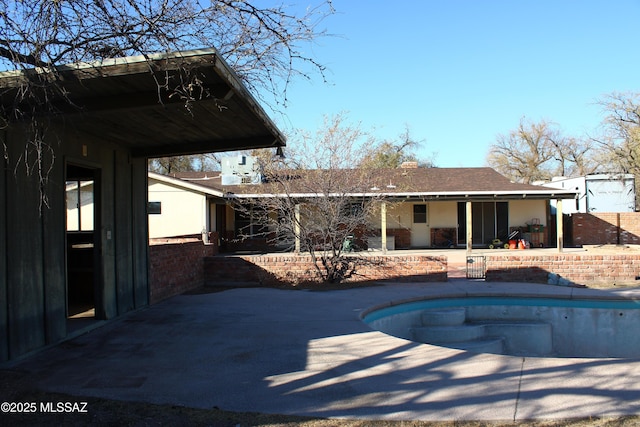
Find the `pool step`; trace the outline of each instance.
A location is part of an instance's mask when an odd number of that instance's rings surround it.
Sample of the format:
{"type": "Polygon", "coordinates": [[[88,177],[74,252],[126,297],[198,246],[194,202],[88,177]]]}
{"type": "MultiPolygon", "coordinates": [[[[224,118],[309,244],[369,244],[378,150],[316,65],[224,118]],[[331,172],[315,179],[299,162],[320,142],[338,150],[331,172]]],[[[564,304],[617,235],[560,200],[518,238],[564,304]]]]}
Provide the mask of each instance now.
{"type": "Polygon", "coordinates": [[[505,354],[504,347],[504,338],[500,337],[490,337],[488,338],[462,342],[442,343],[432,343],[430,344],[477,353],[505,354]]]}
{"type": "Polygon", "coordinates": [[[409,327],[409,335],[414,341],[453,348],[479,353],[488,353],[518,355],[524,354],[541,356],[553,354],[552,327],[549,323],[531,321],[495,320],[488,320],[468,321],[466,308],[439,308],[424,310],[420,315],[420,324],[409,327]]]}
{"type": "Polygon", "coordinates": [[[486,336],[484,325],[474,325],[464,324],[462,325],[440,326],[425,326],[413,327],[410,331],[414,341],[426,343],[432,343],[463,342],[476,340],[486,336]]]}
{"type": "Polygon", "coordinates": [[[552,328],[551,324],[542,322],[529,322],[525,321],[513,322],[498,321],[489,323],[485,322],[481,323],[484,327],[487,334],[494,336],[500,336],[504,338],[504,350],[506,354],[516,355],[547,356],[553,354],[552,332],[552,328]]]}
{"type": "Polygon", "coordinates": [[[425,326],[432,326],[461,325],[465,323],[466,319],[466,310],[463,308],[444,308],[440,309],[434,309],[424,310],[421,314],[421,324],[425,326]]]}

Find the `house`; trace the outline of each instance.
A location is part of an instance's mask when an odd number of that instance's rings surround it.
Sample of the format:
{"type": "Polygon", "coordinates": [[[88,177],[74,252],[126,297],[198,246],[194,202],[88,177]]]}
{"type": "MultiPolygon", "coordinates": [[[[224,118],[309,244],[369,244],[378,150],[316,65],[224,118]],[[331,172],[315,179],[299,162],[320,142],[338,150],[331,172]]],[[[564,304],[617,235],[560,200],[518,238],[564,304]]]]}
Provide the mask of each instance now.
{"type": "MultiPolygon", "coordinates": [[[[540,245],[556,245],[548,241],[545,225],[551,225],[548,205],[550,199],[574,199],[577,192],[531,185],[514,183],[490,168],[412,168],[376,170],[377,181],[364,193],[356,196],[380,197],[388,204],[384,218],[380,215],[370,220],[369,228],[373,229],[379,238],[370,238],[368,245],[380,248],[393,249],[444,247],[485,247],[497,237],[503,239],[516,229],[529,233],[526,237],[540,245]]],[[[251,167],[230,172],[235,178],[226,176],[225,172],[193,172],[177,173],[168,178],[150,173],[149,200],[162,203],[162,213],[149,220],[151,236],[174,235],[182,230],[188,234],[199,233],[202,228],[218,236],[221,250],[268,250],[266,243],[252,239],[239,241],[240,227],[252,227],[243,213],[234,211],[229,201],[265,197],[276,197],[256,177],[251,167]],[[190,222],[190,228],[180,229],[174,224],[176,215],[191,218],[190,210],[198,211],[200,221],[190,222]],[[183,201],[193,197],[193,203],[188,205],[183,201]]],[[[300,199],[310,196],[302,187],[295,189],[295,182],[292,191],[300,199]]]]}
{"type": "Polygon", "coordinates": [[[235,74],[213,49],[191,51],[104,60],[100,62],[57,67],[55,78],[43,69],[0,73],[0,107],[10,110],[27,84],[41,80],[55,81],[58,90],[39,94],[37,85],[32,87],[34,96],[49,96],[57,110],[53,113],[37,103],[29,106],[35,120],[45,124],[40,150],[29,140],[30,114],[2,126],[0,142],[5,148],[0,176],[0,322],[0,362],[13,359],[63,339],[99,321],[113,319],[149,303],[148,263],[147,166],[150,157],[283,146],[285,139],[235,74]],[[195,82],[189,89],[198,91],[191,97],[181,84],[195,82]],[[162,89],[157,81],[168,82],[162,89]]]}
{"type": "MultiPolygon", "coordinates": [[[[563,209],[564,214],[581,213],[624,212],[636,212],[635,189],[635,177],[630,174],[608,174],[595,174],[572,178],[562,177],[556,177],[550,182],[540,184],[546,187],[562,189],[571,189],[579,192],[575,204],[566,204],[563,209]]],[[[555,209],[555,202],[552,200],[552,208],[555,209]]]]}

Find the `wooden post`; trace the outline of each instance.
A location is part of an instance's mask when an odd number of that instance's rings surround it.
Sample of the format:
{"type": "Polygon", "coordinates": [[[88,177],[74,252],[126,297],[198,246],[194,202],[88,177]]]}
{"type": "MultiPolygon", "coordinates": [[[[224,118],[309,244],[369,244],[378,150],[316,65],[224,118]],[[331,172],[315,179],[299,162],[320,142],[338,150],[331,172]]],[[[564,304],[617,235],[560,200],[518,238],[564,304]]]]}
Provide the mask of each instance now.
{"type": "Polygon", "coordinates": [[[466,245],[467,253],[471,253],[472,251],[472,202],[467,200],[466,205],[466,245]]]}
{"type": "Polygon", "coordinates": [[[556,205],[556,218],[557,240],[557,244],[558,252],[563,252],[563,222],[562,203],[562,199],[558,199],[556,205]]]}
{"type": "Polygon", "coordinates": [[[387,236],[386,231],[387,225],[387,221],[386,214],[387,216],[386,202],[382,200],[381,207],[381,238],[382,250],[385,255],[387,251],[387,236]]]}
{"type": "Polygon", "coordinates": [[[295,224],[294,223],[295,242],[295,252],[299,255],[301,250],[300,233],[300,205],[296,204],[294,208],[294,214],[295,220],[294,218],[295,224]]]}

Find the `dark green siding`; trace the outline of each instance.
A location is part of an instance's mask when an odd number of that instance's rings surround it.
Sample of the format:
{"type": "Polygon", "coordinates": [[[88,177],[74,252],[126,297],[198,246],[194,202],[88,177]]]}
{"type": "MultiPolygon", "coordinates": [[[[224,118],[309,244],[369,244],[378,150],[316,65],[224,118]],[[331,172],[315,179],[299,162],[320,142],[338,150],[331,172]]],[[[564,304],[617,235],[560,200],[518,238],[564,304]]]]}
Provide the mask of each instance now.
{"type": "Polygon", "coordinates": [[[95,220],[99,229],[96,234],[95,251],[99,254],[100,266],[97,276],[96,318],[109,319],[148,304],[148,239],[146,209],[147,190],[146,186],[147,166],[145,159],[132,159],[128,150],[113,144],[80,140],[73,134],[52,145],[55,151],[55,162],[44,187],[48,206],[40,207],[40,186],[36,176],[26,174],[24,166],[16,168],[16,162],[24,152],[23,133],[16,131],[13,135],[5,131],[0,136],[8,147],[9,161],[3,160],[0,174],[0,362],[13,359],[51,343],[60,342],[67,334],[67,311],[65,177],[65,167],[69,163],[95,170],[96,188],[95,197],[99,207],[95,220]]]}
{"type": "Polygon", "coordinates": [[[65,276],[66,268],[65,245],[65,227],[66,221],[65,208],[65,190],[63,161],[61,161],[50,171],[46,193],[49,207],[42,210],[43,232],[43,245],[45,249],[43,254],[44,278],[45,327],[46,343],[57,342],[66,336],[66,285],[65,276]]]}
{"type": "Polygon", "coordinates": [[[8,144],[9,170],[6,183],[6,216],[7,222],[6,239],[7,245],[8,323],[9,357],[13,358],[45,345],[44,286],[43,240],[42,219],[40,212],[40,189],[37,177],[33,172],[27,174],[25,165],[20,162],[27,154],[29,161],[33,161],[33,153],[26,152],[25,148],[16,144],[8,144]]]}
{"type": "Polygon", "coordinates": [[[133,204],[132,195],[132,167],[128,160],[126,153],[116,153],[114,168],[116,172],[114,185],[117,196],[115,200],[115,225],[116,281],[118,309],[119,314],[127,312],[134,308],[132,250],[133,237],[132,232],[132,208],[133,204]]]}
{"type": "Polygon", "coordinates": [[[135,307],[141,307],[149,303],[148,271],[148,223],[147,210],[148,188],[147,160],[138,158],[133,160],[132,174],[133,190],[132,196],[133,208],[133,231],[133,278],[135,301],[135,307]]]}
{"type": "MultiPolygon", "coordinates": [[[[0,171],[0,337],[4,337],[0,341],[0,361],[4,361],[8,359],[9,355],[8,336],[8,326],[7,321],[8,317],[7,308],[8,310],[7,277],[7,256],[6,221],[6,208],[7,204],[6,193],[6,177],[8,172],[8,168],[3,156],[2,156],[0,171]]],[[[3,141],[6,139],[6,132],[2,132],[3,141]]]]}

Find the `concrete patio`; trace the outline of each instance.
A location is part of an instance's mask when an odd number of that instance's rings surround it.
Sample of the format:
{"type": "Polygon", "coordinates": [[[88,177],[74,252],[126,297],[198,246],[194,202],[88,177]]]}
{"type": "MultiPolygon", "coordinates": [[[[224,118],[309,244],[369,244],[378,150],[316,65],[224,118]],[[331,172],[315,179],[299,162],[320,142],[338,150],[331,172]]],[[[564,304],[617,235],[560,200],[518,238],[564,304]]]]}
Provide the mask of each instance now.
{"type": "Polygon", "coordinates": [[[454,280],[445,283],[411,284],[392,283],[364,288],[318,292],[253,288],[235,289],[216,293],[181,295],[129,315],[3,368],[24,371],[41,389],[74,395],[240,411],[307,415],[312,417],[409,420],[501,420],[552,419],[640,414],[640,359],[539,358],[478,354],[411,342],[374,331],[360,320],[361,312],[376,305],[424,296],[452,295],[561,295],[567,297],[610,295],[640,299],[640,290],[628,288],[609,291],[516,283],[487,283],[480,281],[454,280]]]}

